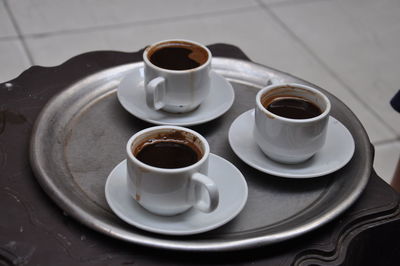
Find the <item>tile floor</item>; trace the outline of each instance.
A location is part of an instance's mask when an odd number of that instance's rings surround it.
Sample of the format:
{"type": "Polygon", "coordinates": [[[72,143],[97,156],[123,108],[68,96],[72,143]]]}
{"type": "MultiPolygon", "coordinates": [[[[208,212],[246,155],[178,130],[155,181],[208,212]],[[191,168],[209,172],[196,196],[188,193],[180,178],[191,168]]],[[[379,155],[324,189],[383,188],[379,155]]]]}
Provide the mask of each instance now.
{"type": "Polygon", "coordinates": [[[172,0],[168,1],[158,0],[17,0],[0,0],[0,83],[15,77],[31,65],[55,66],[77,54],[94,50],[110,50],[135,51],[150,43],[167,38],[185,38],[208,44],[223,42],[239,46],[252,60],[293,74],[323,87],[338,97],[352,109],[364,125],[376,150],[374,166],[379,175],[389,183],[400,155],[400,115],[389,106],[390,99],[400,87],[400,1],[396,0],[234,0],[172,0]]]}

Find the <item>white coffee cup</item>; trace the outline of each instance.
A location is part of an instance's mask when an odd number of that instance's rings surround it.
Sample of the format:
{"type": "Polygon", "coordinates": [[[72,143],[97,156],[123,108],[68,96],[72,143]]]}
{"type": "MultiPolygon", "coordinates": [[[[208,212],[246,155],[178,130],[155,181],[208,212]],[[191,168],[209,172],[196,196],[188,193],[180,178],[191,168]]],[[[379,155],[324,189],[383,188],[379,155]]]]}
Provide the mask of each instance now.
{"type": "MultiPolygon", "coordinates": [[[[178,214],[186,211],[192,207],[204,212],[211,212],[216,209],[219,199],[218,187],[211,177],[207,177],[210,150],[206,139],[198,133],[192,130],[186,128],[174,126],[155,126],[140,131],[131,137],[127,143],[126,149],[127,155],[127,184],[131,195],[140,205],[149,211],[156,214],[169,216],[178,214]],[[197,161],[190,165],[178,168],[163,168],[151,165],[142,161],[143,159],[140,154],[144,146],[162,142],[166,142],[171,141],[175,143],[181,143],[192,149],[198,155],[197,161]]],[[[167,155],[171,157],[169,150],[167,155]]],[[[158,152],[157,155],[162,153],[158,152]]]]}
{"type": "Polygon", "coordinates": [[[210,79],[211,61],[212,57],[211,53],[207,47],[196,42],[185,40],[174,39],[157,42],[146,48],[143,54],[144,66],[144,85],[146,93],[146,102],[149,107],[156,110],[161,110],[173,113],[182,113],[191,111],[198,107],[206,98],[209,92],[211,80],[210,79]]]}
{"type": "MultiPolygon", "coordinates": [[[[329,116],[331,105],[329,99],[317,89],[305,85],[291,83],[293,84],[276,84],[266,87],[259,91],[256,97],[254,136],[256,142],[263,152],[270,158],[281,163],[293,164],[303,162],[311,157],[322,148],[325,142],[329,116]],[[279,115],[268,110],[266,105],[285,97],[297,99],[311,103],[318,108],[320,112],[316,115],[308,118],[297,118],[285,116],[281,113],[279,115]]],[[[287,110],[287,105],[281,104],[285,110],[287,110]]],[[[296,115],[301,114],[297,110],[296,115]]]]}

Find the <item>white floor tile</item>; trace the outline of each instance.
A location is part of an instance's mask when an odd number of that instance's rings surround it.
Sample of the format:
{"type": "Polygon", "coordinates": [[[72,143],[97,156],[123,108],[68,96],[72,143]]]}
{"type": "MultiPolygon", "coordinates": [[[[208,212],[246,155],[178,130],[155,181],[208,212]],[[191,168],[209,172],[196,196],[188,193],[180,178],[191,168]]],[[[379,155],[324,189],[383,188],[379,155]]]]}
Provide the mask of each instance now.
{"type": "Polygon", "coordinates": [[[375,145],[375,153],[374,168],[379,176],[383,179],[388,183],[390,183],[392,179],[397,163],[400,159],[400,141],[395,141],[397,142],[392,142],[380,145],[375,145]]]}
{"type": "Polygon", "coordinates": [[[19,41],[17,40],[4,40],[0,42],[0,65],[5,66],[0,68],[0,83],[2,83],[12,79],[16,77],[20,74],[26,69],[30,66],[29,61],[19,41]]]}
{"type": "Polygon", "coordinates": [[[375,112],[396,134],[400,136],[400,115],[392,110],[389,104],[390,99],[400,87],[400,76],[398,70],[400,66],[400,1],[394,0],[384,0],[380,1],[370,0],[340,0],[336,1],[315,1],[292,5],[280,5],[272,8],[273,12],[335,73],[351,88],[355,91],[358,97],[375,112]]]}
{"type": "Polygon", "coordinates": [[[9,1],[12,10],[20,26],[21,30],[24,34],[43,33],[77,29],[82,29],[107,25],[111,25],[141,21],[157,20],[162,19],[203,14],[206,13],[231,10],[244,7],[255,6],[256,2],[252,0],[247,1],[233,0],[205,0],[201,1],[193,0],[171,0],[167,1],[161,0],[86,0],[37,0],[33,1],[27,0],[19,0],[17,1],[9,1]]]}
{"type": "Polygon", "coordinates": [[[195,40],[207,44],[222,42],[229,43],[240,47],[253,61],[273,67],[295,75],[323,87],[347,104],[356,114],[365,126],[372,141],[378,141],[395,137],[393,132],[389,130],[377,119],[354,97],[323,69],[317,61],[306,51],[284,30],[262,11],[257,10],[242,12],[238,14],[229,14],[184,20],[158,24],[125,27],[42,37],[27,38],[27,41],[36,63],[42,65],[57,65],[75,55],[88,51],[109,49],[127,51],[135,51],[153,42],[170,38],[183,38],[195,40]]]}
{"type": "Polygon", "coordinates": [[[3,1],[0,1],[0,37],[4,37],[17,36],[17,34],[13,26],[10,18],[3,1]]]}

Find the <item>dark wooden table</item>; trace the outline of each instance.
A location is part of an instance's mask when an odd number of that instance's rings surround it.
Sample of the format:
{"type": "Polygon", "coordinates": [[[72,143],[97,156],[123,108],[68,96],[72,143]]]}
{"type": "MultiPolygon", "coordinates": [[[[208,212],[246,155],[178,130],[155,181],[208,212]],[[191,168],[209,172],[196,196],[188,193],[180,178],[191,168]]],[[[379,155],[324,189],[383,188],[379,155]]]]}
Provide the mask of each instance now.
{"type": "MultiPolygon", "coordinates": [[[[77,56],[57,67],[48,68],[37,66],[31,67],[14,80],[0,84],[0,265],[142,265],[155,264],[178,265],[194,264],[287,265],[400,265],[400,244],[397,243],[400,232],[399,195],[373,172],[365,191],[353,206],[335,220],[308,234],[279,244],[243,251],[214,253],[210,254],[178,252],[152,249],[120,241],[94,231],[82,225],[67,215],[49,198],[36,181],[29,164],[29,145],[32,127],[39,113],[48,100],[66,87],[88,75],[113,66],[140,61],[142,52],[127,53],[110,51],[98,51],[77,56]]],[[[214,56],[226,57],[249,60],[247,56],[237,47],[225,44],[209,45],[214,56]]]]}

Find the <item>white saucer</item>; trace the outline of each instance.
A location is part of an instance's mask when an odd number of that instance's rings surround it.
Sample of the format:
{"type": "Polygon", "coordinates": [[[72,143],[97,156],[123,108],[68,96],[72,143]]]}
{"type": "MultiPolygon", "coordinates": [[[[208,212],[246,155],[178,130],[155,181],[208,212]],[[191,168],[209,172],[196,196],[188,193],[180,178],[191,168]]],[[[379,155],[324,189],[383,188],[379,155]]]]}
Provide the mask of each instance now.
{"type": "Polygon", "coordinates": [[[230,83],[223,77],[215,72],[211,71],[210,75],[211,79],[211,86],[209,95],[199,107],[191,112],[179,114],[174,114],[162,111],[157,111],[147,106],[145,98],[144,83],[144,68],[138,68],[126,76],[121,82],[117,90],[117,96],[122,106],[130,113],[138,118],[151,123],[161,125],[166,125],[189,126],[204,123],[214,119],[220,116],[230,109],[234,100],[234,90],[230,83]]]}
{"type": "Polygon", "coordinates": [[[254,115],[254,108],[239,116],[232,124],[229,131],[229,143],[236,155],[246,163],[260,171],[276,176],[292,178],[311,178],[326,175],[335,171],[341,168],[349,162],[353,155],[355,148],[353,137],[346,127],[333,117],[329,117],[329,121],[326,142],[322,149],[311,158],[303,163],[291,165],[279,163],[272,160],[266,156],[255,142],[253,137],[254,115]]]}
{"type": "Polygon", "coordinates": [[[139,205],[130,195],[127,189],[126,182],[126,160],[123,161],[114,168],[108,177],[105,187],[105,193],[107,202],[116,215],[126,222],[141,229],[157,233],[169,235],[187,235],[205,232],[221,226],[228,222],[238,215],[243,208],[247,200],[248,191],[247,184],[242,174],[236,167],[226,160],[214,154],[210,154],[209,163],[209,176],[213,178],[218,186],[220,195],[218,208],[211,213],[204,213],[195,209],[191,209],[185,213],[174,216],[160,216],[150,213],[139,205]]]}

